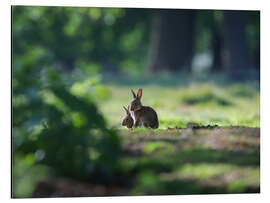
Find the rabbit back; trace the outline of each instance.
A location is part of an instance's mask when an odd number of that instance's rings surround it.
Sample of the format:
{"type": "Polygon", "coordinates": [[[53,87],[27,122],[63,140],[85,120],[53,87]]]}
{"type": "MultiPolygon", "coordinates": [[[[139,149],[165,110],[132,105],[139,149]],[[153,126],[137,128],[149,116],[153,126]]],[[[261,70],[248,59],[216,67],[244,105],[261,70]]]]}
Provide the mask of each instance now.
{"type": "Polygon", "coordinates": [[[157,128],[159,127],[158,117],[157,114],[154,109],[148,106],[142,106],[142,108],[134,112],[134,114],[135,120],[139,120],[140,125],[142,125],[146,127],[157,128]]]}

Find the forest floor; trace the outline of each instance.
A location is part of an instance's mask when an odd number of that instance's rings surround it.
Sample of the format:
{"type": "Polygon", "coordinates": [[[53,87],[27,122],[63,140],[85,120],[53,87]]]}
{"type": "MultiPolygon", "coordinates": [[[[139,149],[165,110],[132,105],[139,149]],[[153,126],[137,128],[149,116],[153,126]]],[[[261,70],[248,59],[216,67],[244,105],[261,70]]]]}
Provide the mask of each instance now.
{"type": "Polygon", "coordinates": [[[127,133],[123,133],[124,147],[127,159],[133,164],[137,175],[135,187],[131,189],[131,194],[137,195],[154,194],[194,194],[237,193],[260,192],[260,129],[256,128],[238,127],[233,127],[219,128],[208,126],[202,127],[194,126],[184,129],[177,129],[161,130],[144,132],[140,130],[127,133]]]}
{"type": "Polygon", "coordinates": [[[52,180],[53,184],[49,181],[38,184],[33,196],[38,197],[42,196],[40,190],[44,196],[104,196],[127,195],[158,195],[181,194],[207,194],[230,193],[260,193],[260,96],[258,83],[230,83],[224,82],[218,78],[199,81],[194,81],[176,76],[174,78],[165,76],[152,80],[142,77],[133,81],[125,78],[104,80],[99,88],[101,93],[102,100],[98,101],[98,106],[110,126],[118,130],[122,143],[124,154],[120,160],[122,164],[131,170],[130,176],[124,179],[125,185],[88,184],[65,179],[52,180]],[[160,127],[156,130],[141,128],[130,131],[121,126],[121,121],[125,114],[122,106],[128,106],[132,97],[129,89],[137,90],[143,88],[142,104],[153,107],[158,113],[160,127]]]}
{"type": "Polygon", "coordinates": [[[57,197],[99,196],[154,195],[207,194],[242,193],[260,193],[260,128],[236,127],[225,127],[221,128],[208,126],[202,127],[193,126],[188,128],[182,129],[153,130],[143,129],[136,129],[132,131],[122,130],[121,135],[124,155],[121,159],[121,163],[131,168],[131,176],[124,180],[124,185],[89,184],[66,179],[56,179],[38,184],[33,197],[57,197]]]}

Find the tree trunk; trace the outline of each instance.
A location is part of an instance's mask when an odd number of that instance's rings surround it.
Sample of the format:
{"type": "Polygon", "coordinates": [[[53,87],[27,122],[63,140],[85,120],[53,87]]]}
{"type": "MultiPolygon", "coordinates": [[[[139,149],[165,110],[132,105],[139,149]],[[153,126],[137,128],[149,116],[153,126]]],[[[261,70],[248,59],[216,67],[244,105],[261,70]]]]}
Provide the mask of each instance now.
{"type": "Polygon", "coordinates": [[[218,23],[215,18],[214,13],[213,11],[211,15],[212,20],[211,25],[211,35],[212,33],[211,40],[211,46],[213,57],[213,61],[211,69],[211,72],[221,72],[222,70],[222,54],[223,38],[221,34],[221,32],[219,28],[218,23]]]}
{"type": "Polygon", "coordinates": [[[242,11],[224,11],[224,25],[225,29],[224,38],[224,46],[223,61],[223,65],[227,72],[228,76],[234,79],[244,79],[249,72],[251,65],[248,50],[247,40],[245,28],[246,28],[245,13],[242,11]]]}
{"type": "Polygon", "coordinates": [[[174,72],[181,70],[185,70],[190,71],[193,54],[193,38],[195,10],[163,9],[157,12],[152,33],[153,33],[151,54],[150,59],[151,62],[150,69],[153,72],[157,72],[165,70],[169,71],[174,72]]]}

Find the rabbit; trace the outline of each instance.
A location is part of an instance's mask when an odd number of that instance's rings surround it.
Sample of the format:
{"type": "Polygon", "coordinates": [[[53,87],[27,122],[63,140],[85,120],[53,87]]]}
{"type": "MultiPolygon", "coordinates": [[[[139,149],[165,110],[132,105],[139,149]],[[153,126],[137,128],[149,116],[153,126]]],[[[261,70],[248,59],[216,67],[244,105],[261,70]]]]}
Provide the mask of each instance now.
{"type": "Polygon", "coordinates": [[[123,105],[124,110],[126,111],[126,115],[123,120],[122,122],[122,126],[126,126],[128,129],[132,129],[134,122],[134,121],[131,115],[130,110],[130,106],[127,107],[129,108],[125,108],[123,105]]]}
{"type": "Polygon", "coordinates": [[[156,111],[152,108],[148,106],[143,106],[141,102],[142,93],[142,89],[138,89],[137,96],[132,89],[131,91],[133,96],[133,100],[131,102],[131,106],[130,110],[134,113],[134,118],[135,120],[134,127],[142,126],[143,125],[144,127],[157,128],[159,127],[159,123],[158,118],[156,111]]]}

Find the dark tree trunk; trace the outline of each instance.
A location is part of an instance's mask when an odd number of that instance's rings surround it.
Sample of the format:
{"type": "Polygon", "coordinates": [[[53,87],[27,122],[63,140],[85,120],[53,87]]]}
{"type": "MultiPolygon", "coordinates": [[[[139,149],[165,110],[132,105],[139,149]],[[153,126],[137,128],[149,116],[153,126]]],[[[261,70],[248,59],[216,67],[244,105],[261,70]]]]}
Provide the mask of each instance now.
{"type": "Polygon", "coordinates": [[[211,15],[212,20],[211,25],[212,36],[211,41],[211,45],[213,57],[213,64],[212,62],[211,72],[221,72],[222,70],[222,52],[223,38],[221,34],[220,30],[218,26],[218,22],[216,22],[214,14],[214,12],[213,11],[211,15]]]}
{"type": "Polygon", "coordinates": [[[224,11],[224,26],[225,30],[224,37],[224,46],[223,61],[223,65],[227,72],[229,77],[233,79],[242,79],[246,77],[251,67],[249,55],[248,50],[247,40],[245,28],[246,28],[245,13],[242,11],[224,11]]]}
{"type": "Polygon", "coordinates": [[[164,70],[172,71],[173,72],[181,70],[185,70],[190,71],[193,54],[193,38],[194,24],[195,10],[165,9],[157,11],[153,29],[153,36],[150,60],[151,61],[150,70],[153,72],[158,72],[164,70]]]}

